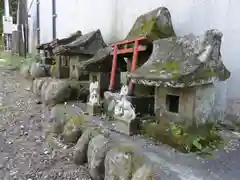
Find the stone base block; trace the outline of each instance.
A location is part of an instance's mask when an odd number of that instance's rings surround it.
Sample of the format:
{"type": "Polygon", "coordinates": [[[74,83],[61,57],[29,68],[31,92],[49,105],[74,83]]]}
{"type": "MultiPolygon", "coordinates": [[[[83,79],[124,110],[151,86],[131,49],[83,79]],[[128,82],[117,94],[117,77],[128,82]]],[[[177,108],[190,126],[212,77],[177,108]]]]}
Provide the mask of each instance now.
{"type": "Polygon", "coordinates": [[[133,120],[124,119],[119,117],[117,118],[115,118],[115,125],[114,129],[119,132],[130,136],[134,134],[138,133],[139,129],[140,121],[141,120],[137,118],[133,120]]]}
{"type": "Polygon", "coordinates": [[[101,110],[102,110],[100,105],[92,105],[88,103],[87,102],[86,111],[87,113],[91,115],[101,115],[101,110]]]}

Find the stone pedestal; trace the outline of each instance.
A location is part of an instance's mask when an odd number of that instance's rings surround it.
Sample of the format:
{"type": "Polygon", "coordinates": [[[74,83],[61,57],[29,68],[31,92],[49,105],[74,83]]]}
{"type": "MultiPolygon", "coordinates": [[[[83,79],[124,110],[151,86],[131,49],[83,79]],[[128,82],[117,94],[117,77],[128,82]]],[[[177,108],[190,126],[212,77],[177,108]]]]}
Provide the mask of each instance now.
{"type": "Polygon", "coordinates": [[[86,112],[91,115],[101,115],[101,105],[94,105],[87,103],[86,106],[87,104],[86,108],[86,112]]]}
{"type": "Polygon", "coordinates": [[[115,119],[115,125],[114,129],[119,132],[130,136],[134,134],[138,133],[139,129],[140,121],[138,118],[132,120],[126,119],[119,117],[113,119],[115,119]]]}

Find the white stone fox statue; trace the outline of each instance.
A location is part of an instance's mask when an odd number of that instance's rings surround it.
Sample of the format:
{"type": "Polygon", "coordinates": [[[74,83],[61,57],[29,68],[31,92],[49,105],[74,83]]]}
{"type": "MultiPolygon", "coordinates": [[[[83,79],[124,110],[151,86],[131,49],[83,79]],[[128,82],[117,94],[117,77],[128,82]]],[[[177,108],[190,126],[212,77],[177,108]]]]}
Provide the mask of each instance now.
{"type": "Polygon", "coordinates": [[[116,103],[115,110],[114,108],[114,113],[115,117],[120,117],[128,120],[132,120],[136,118],[135,108],[133,106],[127,99],[126,96],[128,92],[128,88],[125,84],[121,89],[120,95],[122,95],[121,100],[117,100],[116,103]]]}
{"type": "Polygon", "coordinates": [[[89,88],[90,95],[89,102],[90,104],[95,105],[99,104],[99,100],[98,85],[98,81],[94,81],[96,82],[91,82],[89,88]]]}

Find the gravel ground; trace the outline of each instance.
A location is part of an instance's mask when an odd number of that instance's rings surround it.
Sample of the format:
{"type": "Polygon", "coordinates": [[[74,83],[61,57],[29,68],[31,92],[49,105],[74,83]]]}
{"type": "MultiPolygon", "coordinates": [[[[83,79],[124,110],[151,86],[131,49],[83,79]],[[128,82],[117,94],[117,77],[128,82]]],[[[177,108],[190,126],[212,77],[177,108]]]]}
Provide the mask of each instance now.
{"type": "Polygon", "coordinates": [[[22,78],[18,72],[0,68],[0,179],[3,180],[38,180],[42,179],[47,180],[58,179],[56,180],[67,179],[77,179],[82,180],[81,175],[86,173],[86,167],[76,166],[71,162],[71,151],[64,153],[49,153],[44,147],[44,135],[43,130],[45,120],[43,114],[41,105],[36,103],[36,99],[29,90],[31,82],[22,78]]]}

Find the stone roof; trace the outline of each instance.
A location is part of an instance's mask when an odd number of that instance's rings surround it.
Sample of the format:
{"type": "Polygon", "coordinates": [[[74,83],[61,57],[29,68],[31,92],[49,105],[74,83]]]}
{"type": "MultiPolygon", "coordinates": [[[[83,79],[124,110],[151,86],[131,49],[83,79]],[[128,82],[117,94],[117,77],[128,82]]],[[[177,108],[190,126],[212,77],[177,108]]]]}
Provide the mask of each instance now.
{"type": "Polygon", "coordinates": [[[78,38],[82,36],[82,32],[80,31],[76,31],[76,32],[70,35],[69,37],[61,39],[56,39],[51,42],[50,43],[51,48],[54,48],[60,45],[64,45],[70,43],[74,41],[78,38]]]}
{"type": "Polygon", "coordinates": [[[53,53],[57,55],[67,55],[71,56],[84,55],[91,55],[93,56],[98,50],[106,47],[106,45],[104,41],[101,33],[100,30],[96,30],[96,31],[91,32],[83,35],[79,37],[74,41],[64,45],[59,46],[53,49],[53,53]]]}
{"type": "Polygon", "coordinates": [[[109,47],[103,48],[98,50],[94,56],[90,59],[81,63],[78,68],[82,70],[91,71],[99,71],[97,72],[104,71],[109,71],[112,65],[112,56],[111,54],[113,50],[111,46],[107,46],[109,47]]]}
{"type": "Polygon", "coordinates": [[[132,39],[141,36],[146,36],[150,41],[155,40],[161,38],[165,38],[175,36],[175,34],[172,23],[171,16],[169,10],[165,7],[160,7],[158,8],[153,10],[149,12],[138,17],[129,33],[128,34],[126,38],[127,39],[132,39]]]}
{"type": "Polygon", "coordinates": [[[82,36],[82,32],[81,31],[77,31],[75,32],[68,37],[67,38],[59,39],[55,39],[47,43],[44,43],[39,45],[38,44],[36,48],[40,50],[50,50],[60,45],[67,44],[71,42],[76,40],[79,36],[82,36]]]}
{"type": "Polygon", "coordinates": [[[229,78],[230,72],[226,68],[223,63],[221,59],[221,55],[220,51],[221,45],[222,33],[216,30],[207,30],[203,36],[197,37],[191,34],[187,35],[183,37],[176,37],[161,39],[157,40],[153,42],[153,51],[150,57],[146,63],[135,71],[134,73],[130,73],[129,76],[134,79],[135,83],[158,86],[163,85],[171,87],[186,87],[205,84],[212,83],[217,80],[223,81],[229,78]]]}

